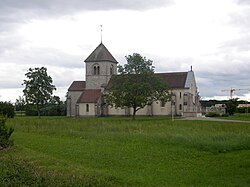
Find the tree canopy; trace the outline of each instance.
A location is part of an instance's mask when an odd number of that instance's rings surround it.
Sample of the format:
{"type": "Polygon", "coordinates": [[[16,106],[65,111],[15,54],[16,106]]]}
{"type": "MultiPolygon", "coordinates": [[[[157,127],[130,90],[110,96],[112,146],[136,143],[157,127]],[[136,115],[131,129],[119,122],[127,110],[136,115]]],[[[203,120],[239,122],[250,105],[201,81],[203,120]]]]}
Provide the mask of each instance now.
{"type": "Polygon", "coordinates": [[[115,105],[115,107],[128,108],[133,108],[133,119],[134,119],[137,111],[143,108],[148,105],[150,105],[155,101],[160,100],[165,102],[169,100],[169,95],[167,85],[162,82],[154,73],[154,67],[152,64],[153,61],[146,58],[135,52],[133,55],[126,56],[127,63],[123,66],[119,65],[118,68],[119,75],[114,75],[111,79],[111,83],[112,85],[110,90],[106,96],[106,102],[110,105],[115,105]]]}
{"type": "Polygon", "coordinates": [[[226,109],[228,114],[230,115],[234,115],[234,114],[236,111],[238,104],[238,98],[233,99],[228,100],[227,104],[226,102],[226,109]]]}
{"type": "Polygon", "coordinates": [[[28,72],[24,75],[28,78],[24,81],[23,85],[25,85],[25,89],[23,91],[26,101],[28,104],[30,103],[35,105],[37,109],[38,115],[40,116],[40,107],[46,104],[51,100],[52,96],[54,90],[56,90],[55,86],[52,84],[53,80],[52,79],[47,73],[47,68],[43,67],[40,68],[29,68],[28,72]]]}

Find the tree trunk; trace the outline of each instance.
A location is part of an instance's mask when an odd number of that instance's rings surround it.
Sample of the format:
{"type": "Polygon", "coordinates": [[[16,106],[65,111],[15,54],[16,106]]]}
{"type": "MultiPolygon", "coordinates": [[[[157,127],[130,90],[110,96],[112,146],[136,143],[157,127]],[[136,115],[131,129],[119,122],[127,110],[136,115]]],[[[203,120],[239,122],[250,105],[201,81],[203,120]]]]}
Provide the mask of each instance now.
{"type": "Polygon", "coordinates": [[[132,119],[135,120],[136,111],[137,111],[135,106],[134,108],[133,106],[133,115],[132,119]]]}
{"type": "Polygon", "coordinates": [[[40,108],[38,104],[37,105],[37,112],[40,119],[40,108]]]}

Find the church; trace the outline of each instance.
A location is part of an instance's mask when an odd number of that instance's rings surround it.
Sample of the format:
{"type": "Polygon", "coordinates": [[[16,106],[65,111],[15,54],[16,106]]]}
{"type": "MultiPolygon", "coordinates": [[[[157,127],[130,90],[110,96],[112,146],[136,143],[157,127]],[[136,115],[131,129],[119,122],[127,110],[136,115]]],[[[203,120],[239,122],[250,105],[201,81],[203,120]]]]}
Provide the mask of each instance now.
{"type": "MultiPolygon", "coordinates": [[[[105,105],[103,94],[108,89],[106,89],[112,76],[117,74],[117,61],[104,45],[103,43],[100,43],[98,47],[86,58],[85,63],[86,74],[85,81],[73,81],[69,88],[67,94],[67,116],[78,117],[112,116],[128,116],[132,114],[132,108],[118,108],[105,105]]],[[[199,96],[194,73],[191,67],[191,70],[186,72],[154,73],[158,76],[167,84],[172,95],[171,101],[164,103],[160,101],[157,101],[150,105],[138,110],[137,115],[163,116],[164,115],[180,116],[189,117],[189,116],[196,117],[200,115],[200,107],[199,96]]]]}

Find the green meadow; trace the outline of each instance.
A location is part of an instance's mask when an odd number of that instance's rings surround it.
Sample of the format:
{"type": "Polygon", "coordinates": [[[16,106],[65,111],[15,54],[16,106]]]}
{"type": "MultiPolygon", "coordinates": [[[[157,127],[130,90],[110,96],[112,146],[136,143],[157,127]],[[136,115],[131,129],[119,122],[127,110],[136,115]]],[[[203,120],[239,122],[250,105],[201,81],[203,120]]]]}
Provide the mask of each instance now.
{"type": "Polygon", "coordinates": [[[90,118],[44,117],[16,117],[7,121],[7,125],[15,129],[13,134],[14,146],[6,150],[0,151],[0,186],[230,186],[250,186],[250,123],[240,123],[226,122],[171,120],[167,117],[139,117],[135,120],[124,117],[90,118]]]}

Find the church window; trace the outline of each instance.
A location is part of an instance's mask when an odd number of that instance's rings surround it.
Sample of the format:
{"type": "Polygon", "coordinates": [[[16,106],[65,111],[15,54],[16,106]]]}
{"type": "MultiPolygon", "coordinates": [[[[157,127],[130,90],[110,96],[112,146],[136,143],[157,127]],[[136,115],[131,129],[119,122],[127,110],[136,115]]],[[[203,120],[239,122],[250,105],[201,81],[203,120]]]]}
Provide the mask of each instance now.
{"type": "Polygon", "coordinates": [[[160,102],[161,107],[165,107],[165,101],[163,100],[161,100],[161,104],[160,102]]]}
{"type": "Polygon", "coordinates": [[[110,67],[110,75],[113,75],[114,73],[114,66],[112,64],[110,67]]]}
{"type": "Polygon", "coordinates": [[[182,96],[182,95],[181,91],[180,94],[180,100],[182,96]]]}
{"type": "Polygon", "coordinates": [[[93,68],[93,74],[95,75],[99,75],[100,73],[100,66],[98,65],[94,65],[93,68]]]}
{"type": "Polygon", "coordinates": [[[86,104],[86,112],[89,112],[89,104],[86,104]]]}
{"type": "Polygon", "coordinates": [[[179,105],[179,110],[182,110],[182,104],[179,105]]]}
{"type": "Polygon", "coordinates": [[[100,66],[97,66],[97,75],[100,75],[100,66]]]}

